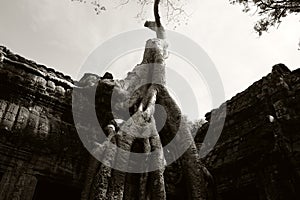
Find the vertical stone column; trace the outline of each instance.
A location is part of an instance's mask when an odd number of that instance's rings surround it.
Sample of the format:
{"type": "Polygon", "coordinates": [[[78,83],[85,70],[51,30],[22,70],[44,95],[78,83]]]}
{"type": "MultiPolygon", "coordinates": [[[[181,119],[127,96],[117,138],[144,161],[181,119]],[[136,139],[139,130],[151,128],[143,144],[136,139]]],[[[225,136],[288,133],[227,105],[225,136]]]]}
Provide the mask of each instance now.
{"type": "Polygon", "coordinates": [[[19,174],[18,172],[14,172],[10,171],[11,172],[6,172],[3,177],[0,184],[0,200],[32,200],[37,182],[37,180],[35,176],[28,174],[19,174]]]}

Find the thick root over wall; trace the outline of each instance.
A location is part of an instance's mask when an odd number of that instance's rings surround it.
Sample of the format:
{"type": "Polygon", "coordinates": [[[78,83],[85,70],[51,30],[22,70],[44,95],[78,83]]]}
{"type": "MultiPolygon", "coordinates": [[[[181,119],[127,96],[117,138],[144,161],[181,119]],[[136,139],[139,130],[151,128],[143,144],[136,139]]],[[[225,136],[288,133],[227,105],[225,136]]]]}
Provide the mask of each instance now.
{"type": "MultiPolygon", "coordinates": [[[[94,156],[100,158],[101,156],[102,163],[91,157],[84,190],[82,194],[82,200],[156,200],[175,199],[180,194],[176,194],[176,190],[183,192],[185,199],[198,200],[206,200],[208,196],[207,183],[204,177],[204,168],[201,163],[192,135],[183,117],[179,108],[169,94],[165,86],[165,66],[166,52],[167,45],[165,40],[156,38],[148,40],[146,46],[142,63],[134,68],[124,80],[115,81],[109,84],[114,84],[113,89],[117,96],[117,100],[112,107],[116,107],[118,111],[130,110],[131,118],[116,114],[125,121],[119,127],[114,124],[107,126],[107,140],[95,146],[94,152],[94,156]],[[127,173],[107,166],[138,167],[145,167],[145,163],[138,163],[131,159],[129,154],[120,153],[120,149],[129,152],[144,153],[157,152],[151,159],[153,165],[155,165],[157,170],[143,173],[127,173]],[[163,146],[167,145],[171,140],[175,140],[176,145],[171,146],[168,150],[168,156],[177,156],[178,160],[169,166],[166,165],[167,156],[163,150],[163,146]],[[166,112],[165,123],[162,129],[158,133],[157,126],[162,118],[155,110],[156,108],[155,104],[158,104],[164,108],[166,112]],[[137,136],[141,133],[147,133],[150,137],[142,138],[137,136]],[[177,155],[183,147],[187,150],[181,155],[177,155]],[[174,181],[171,177],[180,177],[174,181]],[[175,170],[175,175],[169,172],[175,170]],[[140,85],[143,87],[135,88],[140,85]],[[142,83],[151,83],[146,85],[142,83]]],[[[103,80],[100,84],[108,84],[103,80]]]]}

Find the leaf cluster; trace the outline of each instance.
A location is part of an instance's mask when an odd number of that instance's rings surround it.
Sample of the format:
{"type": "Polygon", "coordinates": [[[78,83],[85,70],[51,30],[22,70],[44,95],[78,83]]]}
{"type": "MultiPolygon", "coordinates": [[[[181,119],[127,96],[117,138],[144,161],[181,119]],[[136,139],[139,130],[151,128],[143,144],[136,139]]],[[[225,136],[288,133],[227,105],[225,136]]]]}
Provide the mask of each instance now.
{"type": "Polygon", "coordinates": [[[256,14],[261,17],[256,23],[254,27],[254,30],[261,36],[263,32],[267,32],[269,28],[273,26],[277,26],[278,27],[281,23],[283,18],[284,18],[289,14],[298,14],[300,11],[300,0],[229,0],[231,4],[242,4],[244,8],[243,10],[244,12],[248,12],[254,10],[255,10],[254,14],[256,14]]]}

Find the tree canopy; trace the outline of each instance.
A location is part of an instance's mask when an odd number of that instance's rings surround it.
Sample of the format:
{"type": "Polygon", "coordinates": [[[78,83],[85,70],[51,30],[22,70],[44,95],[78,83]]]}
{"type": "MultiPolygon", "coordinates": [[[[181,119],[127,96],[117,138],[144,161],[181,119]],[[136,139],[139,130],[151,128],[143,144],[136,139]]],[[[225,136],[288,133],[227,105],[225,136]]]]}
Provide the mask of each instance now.
{"type": "MultiPolygon", "coordinates": [[[[187,4],[186,0],[117,0],[113,1],[109,0],[70,0],[75,2],[91,4],[96,14],[99,14],[106,11],[109,4],[110,5],[115,4],[115,7],[121,7],[133,2],[140,5],[140,10],[136,10],[136,17],[142,20],[146,19],[145,18],[145,13],[149,12],[148,6],[154,6],[154,10],[155,20],[159,25],[161,21],[157,21],[158,17],[156,16],[155,5],[157,9],[159,4],[162,9],[162,16],[165,21],[166,25],[173,24],[174,28],[182,23],[187,23],[189,18],[189,14],[185,10],[187,4]]],[[[300,11],[300,0],[228,0],[232,4],[240,4],[244,6],[243,11],[248,12],[253,11],[255,15],[259,16],[260,18],[254,26],[254,30],[261,36],[263,32],[267,32],[270,27],[279,27],[283,19],[290,14],[298,14],[300,11]]],[[[300,40],[299,42],[299,48],[300,46],[300,40]]]]}
{"type": "MultiPolygon", "coordinates": [[[[98,15],[106,11],[111,7],[117,8],[125,6],[130,3],[136,3],[141,8],[134,13],[138,19],[145,20],[145,17],[147,14],[152,9],[148,9],[149,6],[158,8],[158,3],[161,8],[161,15],[164,20],[166,24],[174,24],[174,28],[181,23],[188,21],[189,15],[185,10],[186,4],[186,0],[117,0],[113,1],[109,0],[71,0],[71,1],[84,4],[91,5],[97,15],[98,15]]],[[[157,16],[155,16],[155,17],[157,21],[157,16]]],[[[153,11],[157,14],[158,12],[153,11]]]]}
{"type": "Polygon", "coordinates": [[[242,4],[244,7],[243,11],[248,12],[254,10],[256,15],[260,16],[261,17],[257,22],[254,27],[255,31],[260,35],[264,32],[268,31],[269,28],[273,26],[277,26],[278,27],[281,23],[283,18],[284,18],[289,14],[298,14],[300,11],[300,0],[228,0],[233,4],[242,4]]]}

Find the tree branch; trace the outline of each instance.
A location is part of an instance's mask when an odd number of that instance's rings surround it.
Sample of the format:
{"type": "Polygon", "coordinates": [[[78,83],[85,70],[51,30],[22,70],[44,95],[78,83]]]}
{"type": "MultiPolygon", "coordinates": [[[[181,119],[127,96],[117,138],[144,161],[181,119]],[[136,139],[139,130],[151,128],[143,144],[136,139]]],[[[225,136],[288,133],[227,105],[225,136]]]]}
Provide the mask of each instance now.
{"type": "Polygon", "coordinates": [[[154,14],[155,20],[157,27],[161,27],[161,24],[159,12],[159,6],[160,0],[155,0],[154,3],[154,14]]]}

